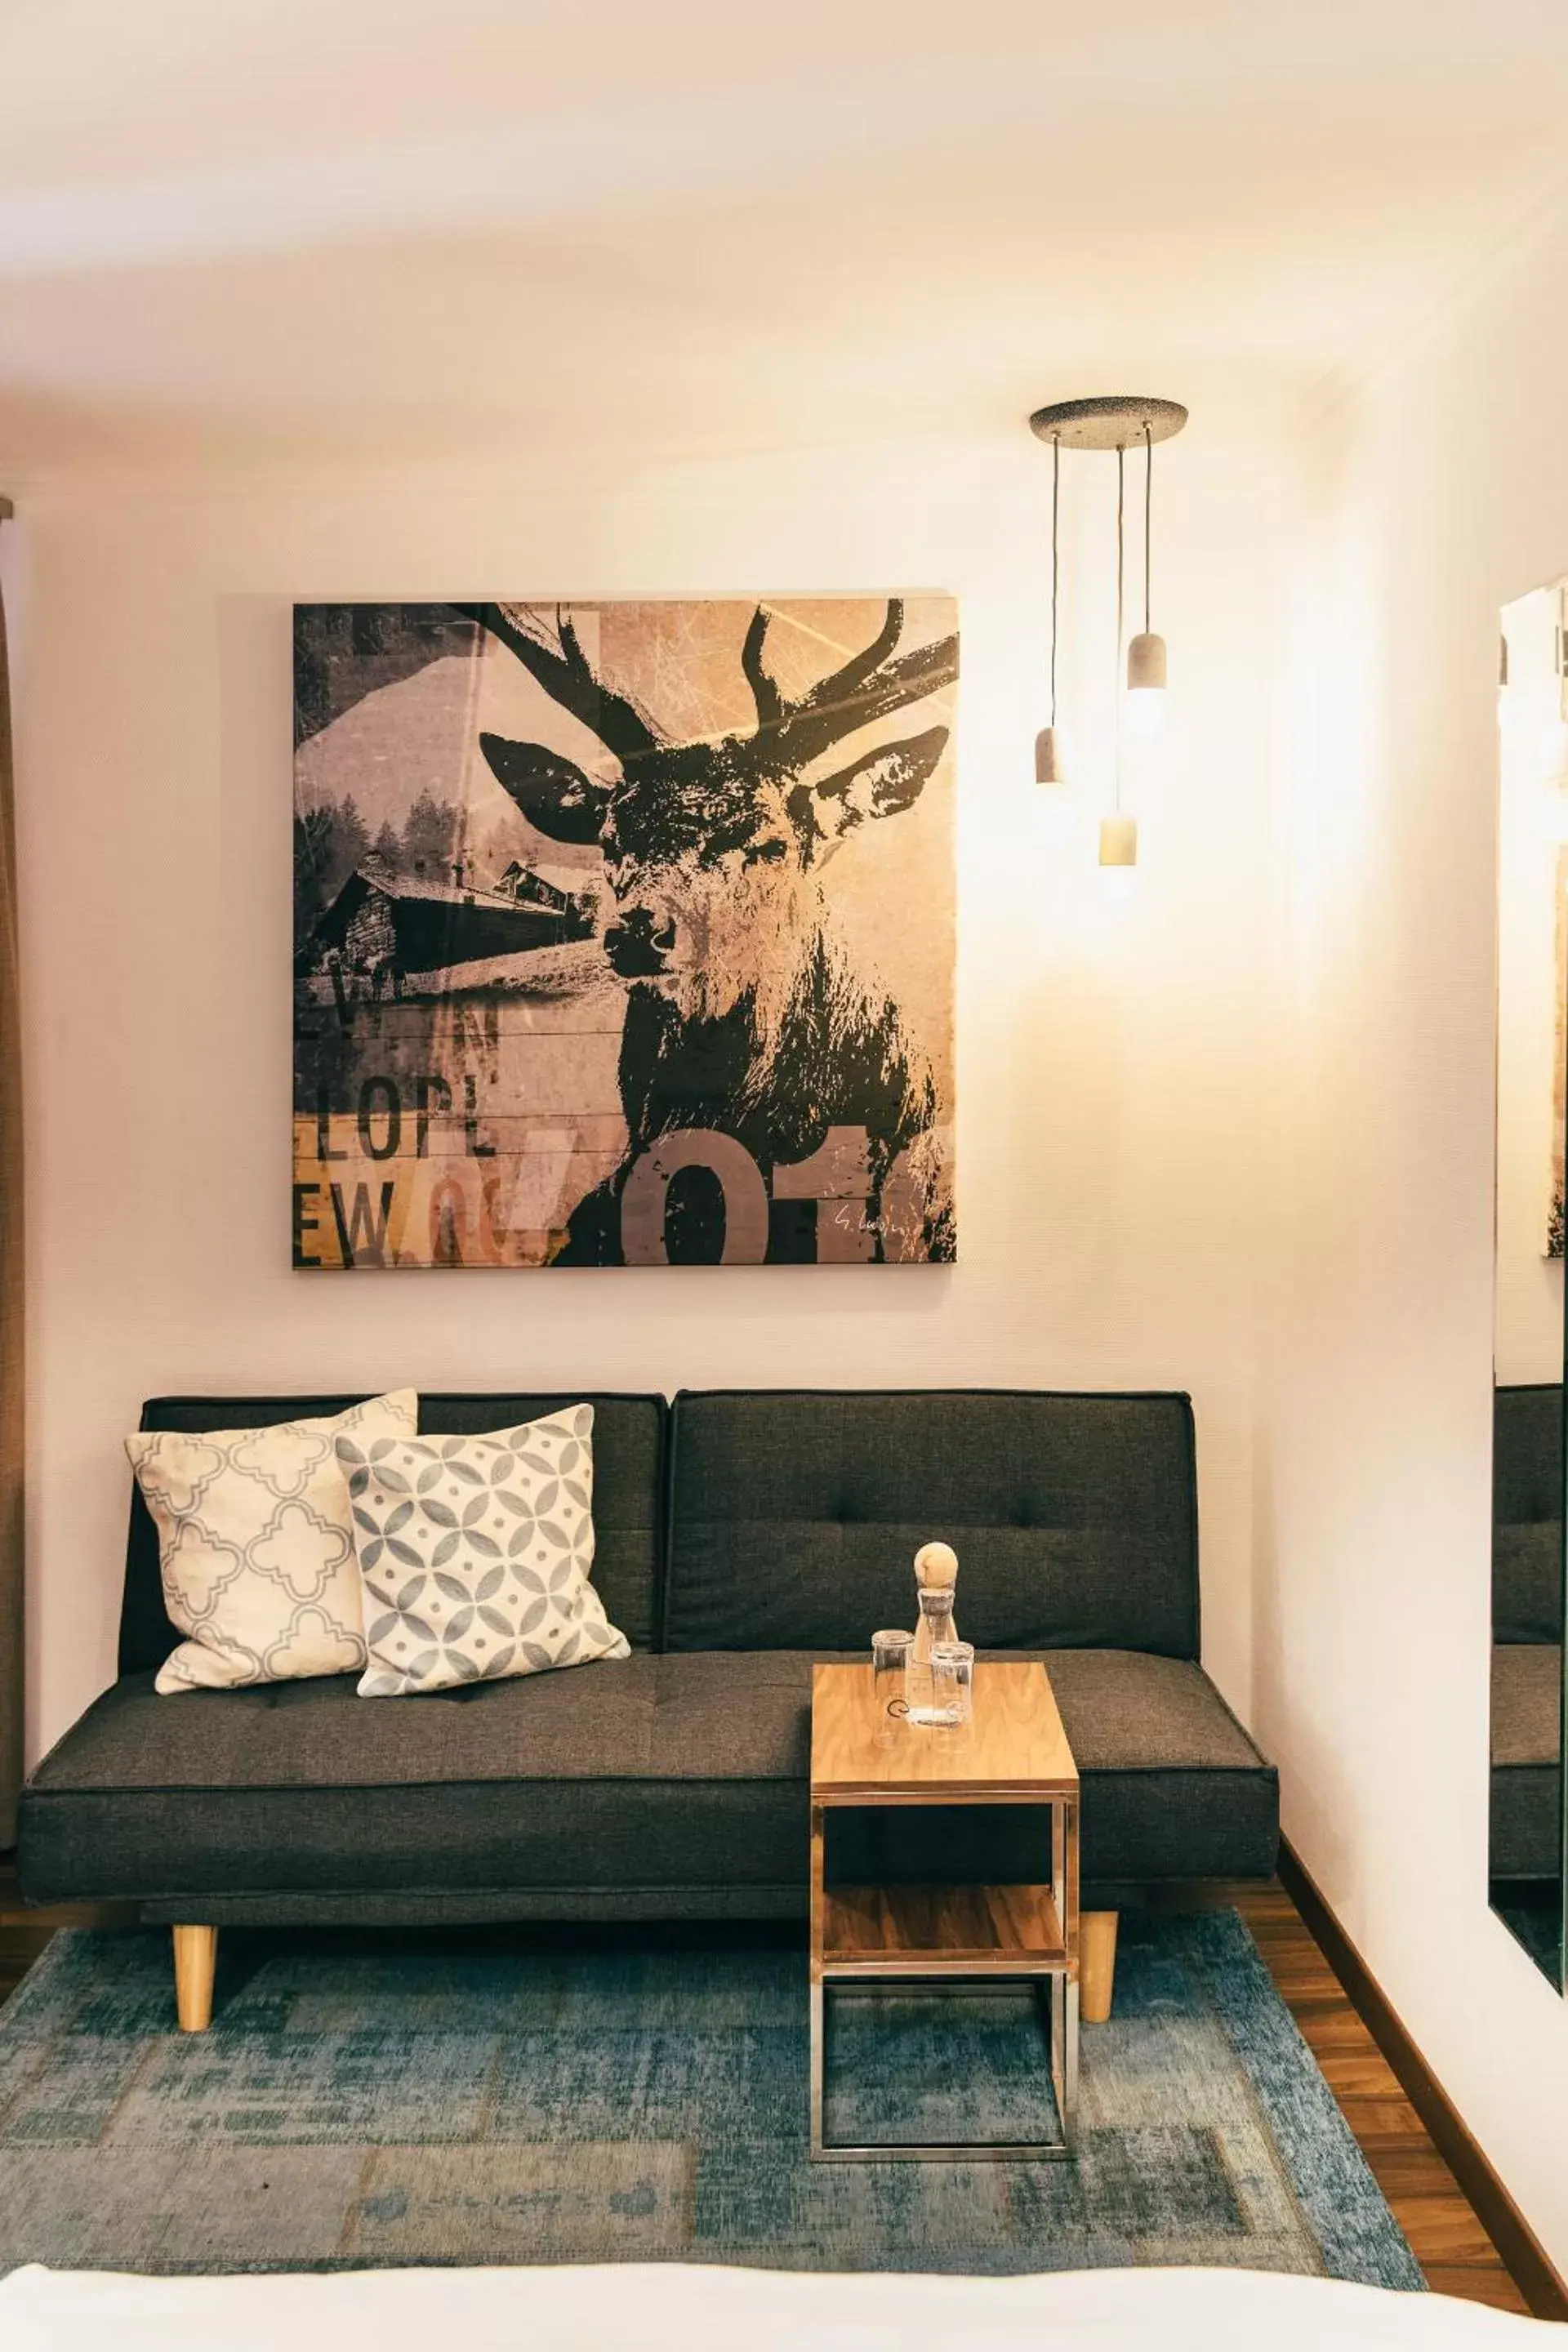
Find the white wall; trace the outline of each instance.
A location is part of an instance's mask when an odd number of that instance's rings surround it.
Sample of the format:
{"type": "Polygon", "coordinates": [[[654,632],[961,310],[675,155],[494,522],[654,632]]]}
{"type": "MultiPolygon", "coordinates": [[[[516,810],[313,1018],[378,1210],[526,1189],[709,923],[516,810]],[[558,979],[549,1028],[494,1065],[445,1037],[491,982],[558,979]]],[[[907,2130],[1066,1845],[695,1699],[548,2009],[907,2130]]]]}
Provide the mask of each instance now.
{"type": "Polygon", "coordinates": [[[1568,226],[1559,222],[1507,258],[1490,282],[1323,425],[1302,486],[1277,902],[1280,1001],[1258,1486],[1260,1549],[1256,1625],[1256,1728],[1282,1765],[1286,1831],[1558,2263],[1568,2266],[1568,2178],[1561,2156],[1568,2093],[1568,2011],[1486,1906],[1497,638],[1500,605],[1568,569],[1568,447],[1560,395],[1568,364],[1568,226]]]}
{"type": "MultiPolygon", "coordinates": [[[[120,1441],[146,1393],[313,1386],[944,1382],[1190,1387],[1199,1412],[1208,1661],[1242,1710],[1250,1703],[1251,1250],[1274,562],[1268,479],[1246,450],[1178,442],[1160,467],[1160,600],[1172,645],[1173,732],[1157,792],[1144,792],[1144,860],[1135,903],[1109,910],[1092,861],[1092,792],[1075,843],[1057,843],[1029,777],[1043,695],[1048,460],[1017,420],[983,439],[813,450],[651,473],[600,462],[502,478],[454,467],[385,478],[291,474],[19,485],[27,541],[18,748],[30,1135],[31,1750],[36,1754],[110,1677],[128,1488],[120,1441]],[[289,1272],[289,602],[290,598],[946,587],[961,596],[959,1068],[961,1263],[953,1269],[366,1274],[330,1280],[289,1272]]],[[[1073,477],[1078,634],[1066,665],[1085,685],[1079,735],[1099,756],[1110,667],[1109,460],[1073,477]]]]}

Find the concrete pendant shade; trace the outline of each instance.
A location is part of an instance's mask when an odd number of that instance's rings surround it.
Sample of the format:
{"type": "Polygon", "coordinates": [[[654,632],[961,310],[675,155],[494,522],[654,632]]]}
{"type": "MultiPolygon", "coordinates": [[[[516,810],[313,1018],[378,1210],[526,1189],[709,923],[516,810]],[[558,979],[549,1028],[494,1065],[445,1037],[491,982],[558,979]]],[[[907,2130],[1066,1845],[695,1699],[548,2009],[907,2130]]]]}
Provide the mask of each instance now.
{"type": "Polygon", "coordinates": [[[1127,654],[1127,686],[1130,690],[1163,690],[1167,685],[1167,653],[1164,640],[1157,634],[1143,632],[1133,636],[1129,643],[1127,654]]]}
{"type": "Polygon", "coordinates": [[[1038,784],[1060,786],[1068,783],[1063,740],[1059,729],[1048,726],[1039,731],[1036,740],[1036,780],[1038,784]]]}
{"type": "Polygon", "coordinates": [[[1131,867],[1137,864],[1137,821],[1131,816],[1117,814],[1102,818],[1100,828],[1099,863],[1103,867],[1131,867]]]}

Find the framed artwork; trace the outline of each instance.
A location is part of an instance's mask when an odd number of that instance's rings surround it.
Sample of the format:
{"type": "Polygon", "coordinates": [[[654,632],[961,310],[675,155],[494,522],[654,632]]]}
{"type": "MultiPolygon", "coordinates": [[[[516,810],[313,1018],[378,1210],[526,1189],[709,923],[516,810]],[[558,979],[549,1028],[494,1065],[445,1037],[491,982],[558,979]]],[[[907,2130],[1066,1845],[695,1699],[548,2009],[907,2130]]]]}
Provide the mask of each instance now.
{"type": "Polygon", "coordinates": [[[952,1261],[955,1255],[952,1009],[955,943],[952,727],[959,639],[952,599],[920,596],[295,607],[293,1260],[303,1269],[782,1264],[881,1265],[952,1261]]]}

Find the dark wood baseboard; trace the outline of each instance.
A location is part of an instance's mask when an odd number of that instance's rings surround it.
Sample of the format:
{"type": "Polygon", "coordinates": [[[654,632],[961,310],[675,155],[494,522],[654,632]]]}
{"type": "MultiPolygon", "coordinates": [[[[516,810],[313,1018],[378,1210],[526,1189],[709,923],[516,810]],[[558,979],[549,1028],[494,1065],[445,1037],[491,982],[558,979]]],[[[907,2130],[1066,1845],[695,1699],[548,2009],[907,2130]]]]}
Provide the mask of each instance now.
{"type": "Polygon", "coordinates": [[[1536,2317],[1560,2321],[1568,2319],[1568,2288],[1300,1860],[1288,1843],[1281,1843],[1278,1875],[1334,1970],[1429,2135],[1479,2216],[1536,2317]]]}

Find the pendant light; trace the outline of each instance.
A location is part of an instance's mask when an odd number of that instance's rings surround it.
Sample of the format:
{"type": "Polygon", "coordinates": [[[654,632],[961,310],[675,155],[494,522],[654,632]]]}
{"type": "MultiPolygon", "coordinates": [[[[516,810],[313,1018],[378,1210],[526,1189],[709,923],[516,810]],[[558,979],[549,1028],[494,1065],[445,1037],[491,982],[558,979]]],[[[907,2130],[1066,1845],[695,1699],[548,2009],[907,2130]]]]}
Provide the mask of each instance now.
{"type": "Polygon", "coordinates": [[[1142,631],[1131,639],[1127,651],[1128,719],[1133,732],[1148,740],[1158,736],[1163,730],[1167,677],[1167,654],[1163,638],[1152,631],[1151,619],[1152,436],[1146,422],[1144,429],[1144,549],[1143,561],[1144,623],[1142,631]]]}
{"type": "Polygon", "coordinates": [[[1557,590],[1557,614],[1553,628],[1552,660],[1552,717],[1542,730],[1539,740],[1539,756],[1542,781],[1561,796],[1568,793],[1568,590],[1557,590]]]}
{"type": "MultiPolygon", "coordinates": [[[[1131,894],[1137,863],[1137,822],[1122,811],[1121,707],[1119,698],[1115,705],[1114,740],[1114,814],[1100,820],[1099,861],[1110,894],[1119,899],[1131,894]]],[[[1125,535],[1125,447],[1117,446],[1116,573],[1116,623],[1115,653],[1118,684],[1124,632],[1125,535]]]]}
{"type": "Polygon", "coordinates": [[[1031,430],[1053,446],[1053,529],[1050,723],[1037,738],[1037,780],[1044,783],[1063,782],[1056,701],[1056,663],[1058,572],[1059,465],[1061,446],[1115,452],[1118,464],[1115,678],[1116,707],[1113,812],[1100,822],[1099,862],[1118,895],[1131,887],[1137,862],[1137,822],[1121,806],[1121,742],[1125,572],[1125,457],[1128,447],[1141,442],[1144,452],[1144,627],[1125,647],[1128,724],[1139,733],[1156,733],[1163,719],[1168,663],[1164,641],[1151,629],[1152,445],[1179,432],[1187,421],[1188,410],[1176,402],[1127,395],[1102,395],[1050,404],[1031,415],[1031,430]]]}
{"type": "Polygon", "coordinates": [[[1064,786],[1068,781],[1061,733],[1058,724],[1057,685],[1058,639],[1060,434],[1052,434],[1053,461],[1052,489],[1050,649],[1049,660],[1049,722],[1036,737],[1036,782],[1041,785],[1064,786]]]}

